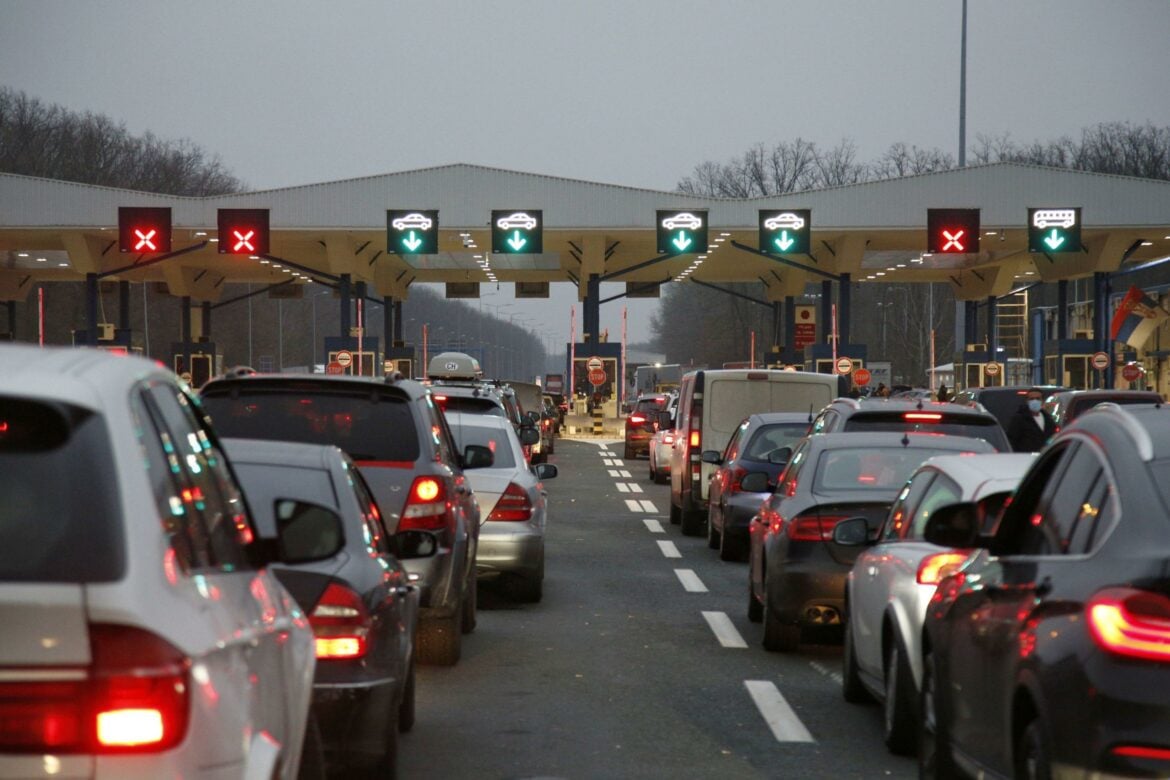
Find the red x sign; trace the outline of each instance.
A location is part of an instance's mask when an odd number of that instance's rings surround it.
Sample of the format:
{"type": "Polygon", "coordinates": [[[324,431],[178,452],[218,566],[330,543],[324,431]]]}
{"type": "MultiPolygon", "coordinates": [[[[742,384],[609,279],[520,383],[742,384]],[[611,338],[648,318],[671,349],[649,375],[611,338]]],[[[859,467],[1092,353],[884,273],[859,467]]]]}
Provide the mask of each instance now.
{"type": "Polygon", "coordinates": [[[171,209],[167,207],[119,207],[119,252],[156,253],[166,253],[171,251],[171,209]]]}
{"type": "Polygon", "coordinates": [[[242,234],[239,230],[233,230],[233,234],[237,242],[233,245],[233,252],[239,252],[242,250],[249,252],[254,252],[255,248],[251,241],[255,234],[255,230],[248,230],[246,234],[242,234]]]}
{"type": "Polygon", "coordinates": [[[949,251],[964,252],[964,247],[960,240],[966,231],[960,229],[952,232],[943,229],[942,234],[945,241],[942,251],[946,252],[949,251]]]}
{"type": "Polygon", "coordinates": [[[218,252],[224,254],[265,255],[269,253],[269,211],[265,209],[218,209],[218,231],[219,235],[218,252]]]}
{"type": "Polygon", "coordinates": [[[152,239],[156,238],[157,230],[151,229],[144,233],[141,229],[135,229],[134,232],[138,240],[134,248],[137,251],[155,251],[158,249],[152,239]]]}
{"type": "Polygon", "coordinates": [[[930,208],[927,215],[928,253],[941,253],[966,254],[979,252],[980,222],[980,210],[976,208],[956,208],[940,209],[930,208]]]}

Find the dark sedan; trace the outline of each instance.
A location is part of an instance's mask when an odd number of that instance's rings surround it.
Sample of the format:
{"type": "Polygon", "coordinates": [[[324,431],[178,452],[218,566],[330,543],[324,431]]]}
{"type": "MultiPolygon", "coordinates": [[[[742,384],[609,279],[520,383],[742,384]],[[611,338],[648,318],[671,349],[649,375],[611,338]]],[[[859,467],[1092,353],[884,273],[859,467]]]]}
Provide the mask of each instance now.
{"type": "Polygon", "coordinates": [[[1170,777],[1170,512],[1170,411],[1161,406],[1120,406],[1105,404],[1087,412],[1058,434],[1024,477],[990,540],[980,540],[973,505],[957,504],[938,509],[925,528],[927,541],[961,542],[960,547],[983,546],[959,571],[941,582],[927,610],[923,642],[922,728],[919,759],[923,777],[953,777],[958,774],[1029,777],[1170,777]]]}
{"type": "Polygon", "coordinates": [[[939,454],[995,452],[987,440],[925,433],[840,433],[807,437],[798,445],[773,494],[765,501],[751,523],[748,616],[753,622],[764,621],[764,647],[769,650],[795,651],[805,629],[820,629],[839,641],[846,579],[860,548],[838,544],[832,537],[836,523],[851,517],[865,517],[870,533],[875,535],[897,494],[914,470],[926,459],[939,454]]]}
{"type": "Polygon", "coordinates": [[[737,427],[723,453],[711,450],[702,453],[702,461],[718,465],[709,482],[708,524],[708,547],[718,550],[722,561],[744,560],[748,551],[750,522],[767,496],[766,485],[759,485],[759,476],[753,479],[758,489],[748,490],[743,487],[743,480],[750,474],[763,474],[767,483],[774,483],[786,464],[796,445],[809,429],[810,415],[806,413],[765,413],[751,415],[737,427]]]}

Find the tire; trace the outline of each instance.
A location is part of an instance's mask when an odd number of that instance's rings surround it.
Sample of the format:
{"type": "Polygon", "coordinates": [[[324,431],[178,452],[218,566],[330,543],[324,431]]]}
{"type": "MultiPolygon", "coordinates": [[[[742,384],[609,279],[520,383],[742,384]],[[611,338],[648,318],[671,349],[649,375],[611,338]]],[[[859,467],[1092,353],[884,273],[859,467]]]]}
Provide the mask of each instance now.
{"type": "Polygon", "coordinates": [[[635,458],[634,451],[632,447],[627,444],[624,448],[624,460],[630,460],[635,458]]]}
{"type": "Polygon", "coordinates": [[[649,466],[649,480],[654,483],[658,483],[658,477],[657,473],[654,468],[652,462],[649,466]]]}
{"type": "Polygon", "coordinates": [[[749,576],[748,589],[748,603],[747,616],[750,622],[755,623],[760,623],[763,618],[763,606],[755,597],[751,588],[750,574],[749,576]]]}
{"type": "Polygon", "coordinates": [[[680,525],[682,516],[681,509],[672,503],[670,507],[670,523],[674,525],[680,525]]]}
{"type": "Polygon", "coordinates": [[[720,534],[719,557],[721,561],[730,562],[741,562],[747,559],[747,550],[743,540],[729,535],[725,528],[723,533],[720,534]]]}
{"type": "Polygon", "coordinates": [[[510,598],[516,601],[526,603],[539,603],[543,596],[543,572],[538,576],[530,576],[512,575],[507,578],[506,585],[506,591],[510,598]]]}
{"type": "Polygon", "coordinates": [[[555,441],[552,439],[550,439],[549,445],[546,451],[546,455],[551,455],[555,454],[555,441]]]}
{"type": "Polygon", "coordinates": [[[408,733],[412,728],[416,720],[415,673],[415,667],[413,661],[410,665],[398,712],[397,727],[399,733],[408,733]]]}
{"type": "Polygon", "coordinates": [[[396,770],[398,746],[398,712],[395,708],[388,716],[388,722],[379,754],[375,756],[363,756],[355,761],[355,765],[344,775],[348,777],[363,778],[363,780],[394,780],[396,776],[396,770]]]}
{"type": "Polygon", "coordinates": [[[297,774],[298,780],[325,780],[325,763],[322,738],[315,713],[310,710],[306,724],[300,762],[297,774]]]}
{"type": "Polygon", "coordinates": [[[706,534],[707,540],[707,545],[709,549],[716,550],[720,548],[722,534],[716,531],[712,516],[714,513],[714,506],[710,504],[708,513],[706,534]]]}
{"type": "Polygon", "coordinates": [[[1051,748],[1042,725],[1038,718],[1033,718],[1024,729],[1015,748],[1014,762],[1015,766],[1015,777],[1031,780],[1051,780],[1052,774],[1051,748]]]}
{"type": "Polygon", "coordinates": [[[885,677],[885,698],[883,704],[883,732],[884,740],[890,752],[899,755],[911,755],[916,747],[916,716],[914,710],[914,691],[911,673],[904,649],[899,638],[894,637],[886,662],[885,677]]]}
{"type": "Polygon", "coordinates": [[[473,633],[477,625],[477,594],[478,588],[476,580],[473,578],[468,581],[466,585],[462,602],[461,619],[460,627],[463,634],[468,634],[473,633]]]}
{"type": "Polygon", "coordinates": [[[842,693],[846,702],[859,704],[872,702],[872,698],[867,690],[861,682],[859,669],[856,658],[850,619],[846,618],[844,627],[843,650],[842,693]]]}
{"type": "Polygon", "coordinates": [[[660,472],[655,476],[655,482],[661,484],[668,484],[670,480],[669,472],[660,472]]]}
{"type": "Polygon", "coordinates": [[[706,517],[701,511],[689,510],[683,510],[680,515],[680,530],[684,536],[699,536],[703,534],[706,517]]]}
{"type": "Polygon", "coordinates": [[[764,628],[763,645],[766,650],[774,652],[795,652],[799,647],[801,636],[801,626],[781,622],[775,615],[769,602],[769,590],[765,578],[764,593],[763,616],[764,628]]]}
{"type": "Polygon", "coordinates": [[[917,751],[919,775],[920,780],[948,780],[956,775],[956,771],[950,750],[949,739],[943,722],[939,715],[939,704],[936,692],[940,684],[939,676],[933,652],[928,650],[924,653],[922,690],[920,696],[918,746],[917,751]]]}
{"type": "Polygon", "coordinates": [[[462,633],[461,628],[462,612],[458,609],[453,616],[442,619],[434,619],[419,621],[416,637],[418,655],[418,662],[425,665],[444,666],[453,666],[459,661],[461,654],[462,633]]]}

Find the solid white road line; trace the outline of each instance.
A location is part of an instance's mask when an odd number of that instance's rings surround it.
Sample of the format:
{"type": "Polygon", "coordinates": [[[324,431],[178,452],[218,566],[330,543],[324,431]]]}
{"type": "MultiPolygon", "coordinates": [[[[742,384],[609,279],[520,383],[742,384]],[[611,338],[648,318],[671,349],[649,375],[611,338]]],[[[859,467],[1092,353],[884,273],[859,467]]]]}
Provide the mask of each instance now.
{"type": "Polygon", "coordinates": [[[748,646],[726,613],[719,611],[703,611],[702,615],[722,646],[726,648],[741,648],[746,649],[748,646]]]}
{"type": "Polygon", "coordinates": [[[619,482],[615,484],[618,491],[623,493],[627,493],[631,492],[628,484],[619,482]]]}
{"type": "MultiPolygon", "coordinates": [[[[641,507],[642,511],[652,514],[658,514],[658,511],[653,502],[648,500],[641,500],[641,507]]],[[[626,503],[629,503],[628,499],[626,503]]]]}
{"type": "Polygon", "coordinates": [[[692,593],[703,593],[708,592],[708,589],[703,583],[696,573],[690,569],[674,569],[676,575],[686,591],[692,593]]]}
{"type": "Polygon", "coordinates": [[[665,533],[665,530],[659,521],[651,518],[643,518],[644,524],[649,531],[653,533],[665,533]]]}
{"type": "Polygon", "coordinates": [[[633,499],[626,499],[625,502],[629,510],[633,512],[642,512],[643,510],[638,501],[633,499]]]}
{"type": "Polygon", "coordinates": [[[664,557],[669,558],[682,558],[681,554],[673,542],[669,541],[658,541],[657,543],[664,557]]]}
{"type": "Polygon", "coordinates": [[[781,742],[815,742],[813,737],[784,698],[773,682],[765,680],[746,680],[744,684],[760,712],[777,740],[781,742]]]}

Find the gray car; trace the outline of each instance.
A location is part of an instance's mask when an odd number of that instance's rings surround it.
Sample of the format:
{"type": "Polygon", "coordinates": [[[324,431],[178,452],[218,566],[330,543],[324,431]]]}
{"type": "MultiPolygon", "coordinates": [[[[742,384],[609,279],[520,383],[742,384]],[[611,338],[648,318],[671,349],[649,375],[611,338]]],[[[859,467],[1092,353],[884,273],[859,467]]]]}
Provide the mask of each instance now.
{"type": "Polygon", "coordinates": [[[481,520],[476,566],[480,579],[500,578],[509,592],[518,600],[537,603],[542,599],[545,562],[544,539],[547,516],[547,500],[543,480],[557,477],[557,466],[545,463],[529,466],[513,429],[504,418],[466,413],[450,412],[447,418],[458,446],[479,445],[493,451],[493,466],[470,472],[468,476],[479,504],[481,520]]]}
{"type": "Polygon", "coordinates": [[[274,540],[279,523],[288,519],[324,512],[338,518],[342,539],[304,539],[305,547],[319,546],[322,554],[313,560],[294,565],[273,565],[277,577],[303,609],[314,632],[317,662],[313,692],[313,706],[330,760],[342,759],[373,771],[393,774],[396,757],[397,734],[413,727],[415,709],[414,656],[419,597],[395,551],[430,558],[438,548],[434,535],[421,530],[389,535],[368,486],[350,457],[334,446],[241,439],[224,439],[225,450],[236,471],[253,512],[259,537],[274,540]]]}
{"type": "MultiPolygon", "coordinates": [[[[967,559],[968,552],[939,547],[924,541],[922,533],[935,508],[960,501],[980,502],[990,523],[1034,460],[1035,454],[939,455],[924,462],[901,490],[875,539],[858,556],[847,579],[843,689],[846,700],[856,702],[868,701],[871,696],[884,703],[884,732],[887,745],[895,753],[909,752],[915,744],[918,694],[922,676],[920,640],[926,609],[940,579],[967,559]]],[[[848,520],[833,530],[836,535],[849,534],[848,520]]],[[[857,537],[866,536],[858,523],[857,537]]]]}

